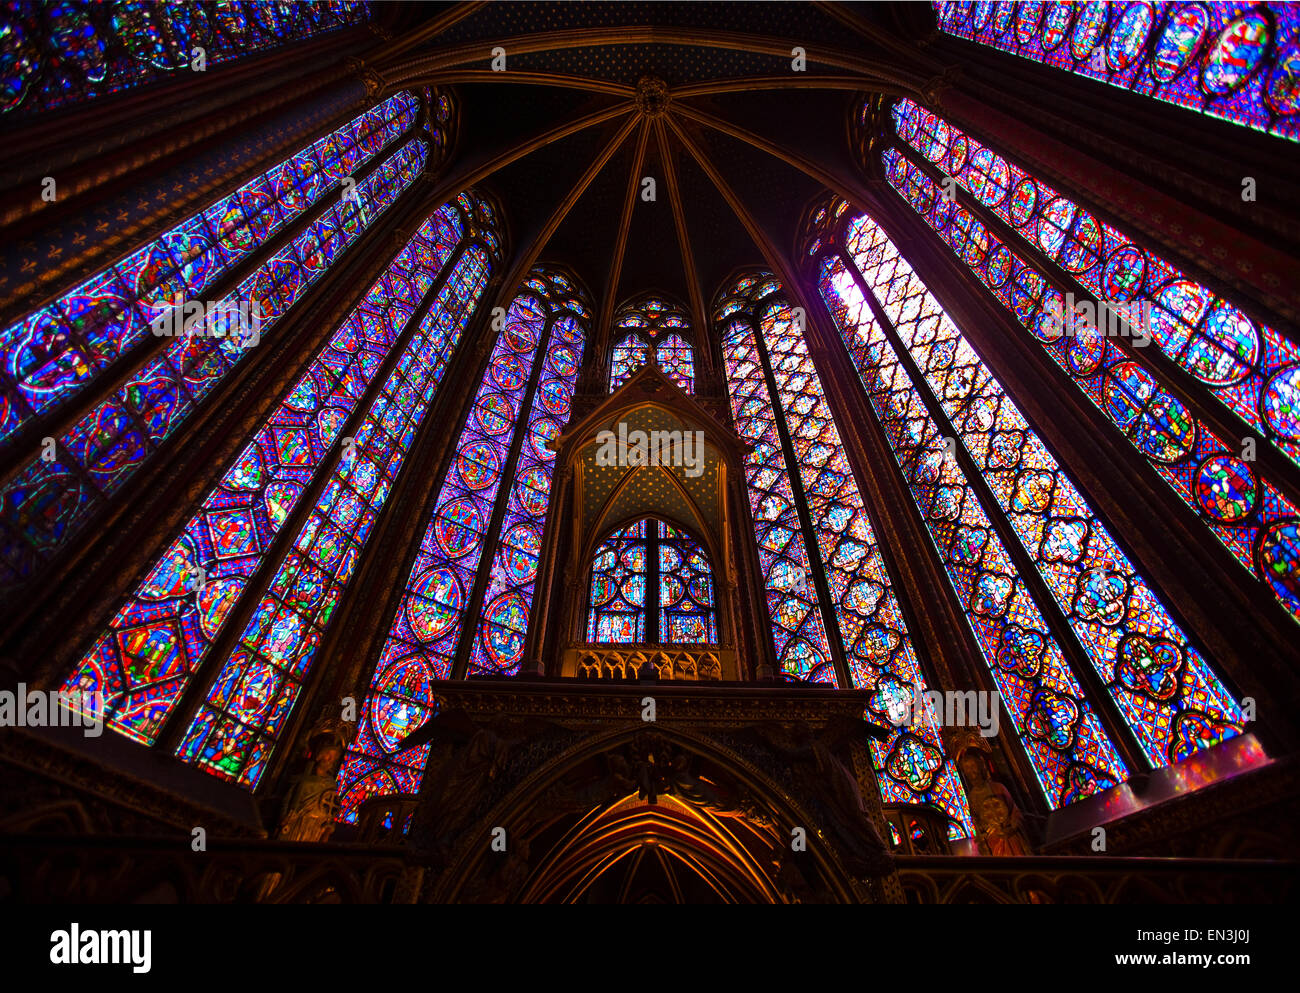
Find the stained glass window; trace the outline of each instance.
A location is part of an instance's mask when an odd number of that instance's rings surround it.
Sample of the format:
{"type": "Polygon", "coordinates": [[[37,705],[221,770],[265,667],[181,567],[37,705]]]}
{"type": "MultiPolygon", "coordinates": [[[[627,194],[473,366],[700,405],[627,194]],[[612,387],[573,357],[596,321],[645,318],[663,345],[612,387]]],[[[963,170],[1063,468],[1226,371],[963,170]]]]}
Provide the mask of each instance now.
{"type": "Polygon", "coordinates": [[[372,407],[346,457],[341,460],[241,635],[239,645],[226,661],[178,751],[179,756],[217,774],[255,788],[280,731],[307,676],[325,628],[332,617],[403,462],[406,449],[439,384],[453,347],[486,284],[490,266],[486,253],[476,245],[464,255],[445,287],[436,318],[425,321],[372,407]]]}
{"type": "MultiPolygon", "coordinates": [[[[38,452],[0,492],[0,585],[17,583],[36,571],[150,455],[254,347],[275,330],[281,318],[343,253],[410,185],[424,165],[428,145],[414,137],[358,180],[352,197],[341,198],[321,212],[244,279],[224,291],[195,329],[178,328],[124,383],[57,438],[52,462],[38,452]],[[246,322],[242,317],[255,305],[261,319],[246,322]]],[[[306,209],[413,121],[415,98],[401,93],[176,228],[153,243],[0,334],[5,360],[0,414],[8,434],[71,398],[111,365],[139,355],[141,343],[154,335],[152,322],[172,315],[176,300],[201,301],[221,286],[220,279],[293,218],[303,220],[306,209]]]]}
{"type": "Polygon", "coordinates": [[[712,572],[706,550],[686,532],[664,523],[658,538],[658,572],[659,640],[664,644],[717,643],[712,572]]]}
{"type": "Polygon", "coordinates": [[[1142,335],[1204,384],[1209,402],[1220,402],[1243,422],[1243,434],[1264,436],[1292,460],[1300,460],[1300,349],[1272,327],[1256,324],[1234,306],[1000,156],[908,100],[894,110],[899,136],[918,154],[914,160],[896,148],[882,153],[890,183],[932,226],[1106,416],[1110,418],[1246,569],[1266,584],[1291,615],[1300,621],[1300,513],[1263,466],[1243,458],[1238,439],[1221,437],[1172,392],[1141,351],[1142,335]],[[938,195],[937,183],[924,166],[927,160],[959,183],[1037,250],[1031,254],[1015,251],[967,209],[938,195]],[[1121,347],[1123,326],[1094,312],[1090,322],[1072,322],[1069,303],[1060,288],[1063,272],[1074,278],[1111,312],[1130,324],[1131,349],[1121,347]]]}
{"type": "Polygon", "coordinates": [[[360,727],[339,774],[342,818],[352,822],[362,801],[377,796],[417,791],[429,746],[401,750],[400,742],[432,715],[430,680],[451,678],[461,667],[477,674],[515,674],[521,664],[555,456],[548,446],[566,424],[590,318],[589,309],[569,278],[543,267],[530,275],[509,307],[438,495],[360,714],[360,727]],[[477,602],[477,622],[466,631],[467,612],[477,602]]]}
{"type": "Polygon", "coordinates": [[[945,757],[934,712],[911,724],[906,716],[916,693],[925,693],[925,683],[839,434],[798,321],[774,278],[766,276],[725,292],[714,311],[721,333],[732,411],[739,434],[752,448],[746,457],[746,477],[766,589],[773,637],[781,670],[790,676],[838,684],[830,638],[842,645],[851,686],[873,690],[870,706],[874,720],[893,726],[886,742],[872,742],[871,751],[886,802],[926,802],[948,812],[953,837],[967,837],[971,826],[964,794],[950,761],[945,757]]]}
{"type": "Polygon", "coordinates": [[[132,346],[150,338],[154,321],[170,316],[176,300],[200,300],[276,232],[296,220],[413,124],[418,106],[415,96],[402,92],[322,138],[204,210],[191,215],[156,240],[62,295],[58,300],[0,333],[6,359],[0,378],[5,403],[0,410],[0,440],[4,440],[35,415],[64,402],[132,346]]]}
{"type": "Polygon", "coordinates": [[[718,642],[712,574],[708,551],[686,531],[655,519],[642,519],[612,532],[597,548],[591,566],[587,638],[591,643],[618,644],[712,644],[718,642]]]}
{"type": "Polygon", "coordinates": [[[481,246],[466,243],[467,221],[454,205],[447,205],[424,223],[331,337],[131,596],[67,680],[66,687],[105,693],[107,726],[151,745],[238,604],[252,591],[247,584],[263,564],[267,549],[307,492],[319,493],[310,515],[254,611],[238,647],[223,667],[182,747],[182,755],[223,776],[255,786],[275,736],[308,669],[316,640],[336,605],[380,507],[400,469],[406,446],[433,396],[469,313],[486,283],[489,261],[481,246]],[[341,443],[342,454],[327,480],[317,477],[341,443]],[[418,324],[412,320],[427,296],[428,310],[418,324]],[[381,389],[373,391],[378,374],[391,364],[381,389]],[[374,391],[365,414],[358,421],[360,403],[374,391]],[[340,443],[345,427],[357,425],[340,443]]]}
{"type": "Polygon", "coordinates": [[[1217,2],[1103,2],[935,2],[940,27],[951,34],[1176,105],[1293,140],[1300,140],[1300,86],[1300,11],[1295,3],[1217,2]]]}
{"type": "Polygon", "coordinates": [[[614,391],[652,358],[663,372],[686,392],[693,392],[694,374],[693,350],[686,336],[690,336],[690,324],[684,310],[657,296],[649,296],[624,304],[615,315],[615,333],[619,336],[611,353],[610,391],[614,391]]]}
{"type": "MultiPolygon", "coordinates": [[[[564,303],[570,311],[553,322],[538,384],[529,403],[525,435],[516,442],[518,449],[512,484],[506,500],[498,545],[468,663],[469,675],[512,675],[518,672],[522,657],[552,480],[552,468],[556,453],[550,447],[569,420],[571,399],[583,353],[588,313],[580,300],[571,297],[564,303]]],[[[571,288],[559,272],[548,274],[555,291],[570,293],[571,288]]]]}
{"type": "Polygon", "coordinates": [[[367,20],[368,3],[251,2],[125,2],[109,4],[79,0],[56,2],[18,2],[5,4],[0,19],[0,113],[18,116],[118,92],[191,71],[199,47],[209,67],[367,20]]]}
{"type": "Polygon", "coordinates": [[[687,392],[693,392],[693,356],[691,347],[679,334],[667,334],[655,346],[656,361],[662,371],[687,392]]]}
{"type": "MultiPolygon", "coordinates": [[[[1242,732],[1244,722],[1240,707],[1193,645],[971,346],[879,227],[867,215],[846,218],[842,254],[828,254],[821,283],[852,353],[863,335],[888,340],[868,318],[857,280],[868,291],[923,380],[907,384],[947,419],[953,444],[965,447],[998,507],[980,507],[982,515],[1003,514],[1064,616],[1074,637],[1152,766],[1164,766],[1242,732]]],[[[1013,606],[1014,575],[989,572],[976,576],[974,610],[1001,617],[1013,606]]],[[[1045,643],[1020,616],[1014,618],[1018,630],[998,664],[1028,666],[1045,658],[1045,643]]],[[[1059,739],[1074,738],[1083,712],[1062,694],[1053,704],[1053,726],[1059,739]]],[[[963,495],[959,487],[939,487],[933,503],[922,508],[928,519],[958,516],[963,495]]],[[[955,550],[961,556],[980,554],[983,536],[967,530],[955,550]]],[[[907,381],[897,363],[894,384],[907,381]]]]}
{"type": "Polygon", "coordinates": [[[611,381],[611,392],[615,390],[646,363],[652,351],[650,344],[638,333],[632,332],[623,335],[617,342],[612,350],[611,381]]]}
{"type": "Polygon", "coordinates": [[[646,643],[647,637],[646,612],[648,560],[646,542],[647,523],[656,523],[643,519],[610,534],[597,549],[592,564],[589,615],[587,637],[593,643],[622,644],[646,643]]]}
{"type": "Polygon", "coordinates": [[[821,291],[843,335],[863,385],[928,526],[936,548],[1004,702],[1010,713],[1049,803],[1055,807],[1124,781],[1128,772],[1099,721],[983,505],[960,466],[944,447],[944,437],[842,260],[832,256],[823,260],[821,291]]]}

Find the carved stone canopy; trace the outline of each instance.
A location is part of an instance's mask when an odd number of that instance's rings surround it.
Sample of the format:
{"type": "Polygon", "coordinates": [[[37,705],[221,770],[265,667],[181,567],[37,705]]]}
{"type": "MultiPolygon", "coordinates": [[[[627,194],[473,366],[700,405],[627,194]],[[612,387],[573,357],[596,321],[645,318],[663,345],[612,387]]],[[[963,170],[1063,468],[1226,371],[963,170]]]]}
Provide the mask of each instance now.
{"type": "Polygon", "coordinates": [[[594,899],[639,899],[609,882],[608,867],[619,877],[650,852],[653,874],[663,872],[704,899],[750,902],[872,902],[888,898],[894,863],[881,839],[885,828],[866,745],[886,732],[861,720],[866,692],[727,685],[597,685],[542,679],[442,682],[431,687],[441,710],[418,737],[431,746],[430,762],[406,843],[438,867],[425,883],[424,899],[438,901],[584,902],[594,899]],[[647,694],[656,702],[654,720],[644,719],[647,694]],[[808,845],[788,844],[796,827],[808,845]]]}
{"type": "Polygon", "coordinates": [[[572,469],[575,475],[578,532],[575,544],[580,561],[610,529],[638,516],[650,515],[675,523],[702,538],[721,575],[726,575],[726,486],[730,473],[743,480],[744,445],[731,427],[721,422],[650,362],[585,415],[570,424],[556,442],[558,472],[572,469]],[[699,467],[672,465],[655,457],[650,464],[628,463],[604,466],[603,449],[609,439],[633,438],[640,431],[648,438],[690,439],[692,455],[699,458],[699,467]],[[695,438],[703,442],[695,452],[695,438]]]}

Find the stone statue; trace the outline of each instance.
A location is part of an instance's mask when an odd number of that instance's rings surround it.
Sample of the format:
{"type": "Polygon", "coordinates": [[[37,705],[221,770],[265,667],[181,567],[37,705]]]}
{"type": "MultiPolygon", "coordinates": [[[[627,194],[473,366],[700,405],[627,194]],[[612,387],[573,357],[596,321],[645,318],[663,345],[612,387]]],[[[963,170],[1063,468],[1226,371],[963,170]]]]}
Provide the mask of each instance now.
{"type": "MultiPolygon", "coordinates": [[[[338,809],[337,776],[348,739],[348,725],[332,717],[324,717],[308,736],[306,769],[294,779],[281,807],[279,822],[274,835],[278,841],[317,843],[327,841],[333,833],[338,809]]],[[[256,899],[260,902],[272,901],[283,877],[281,873],[273,872],[265,875],[259,885],[256,899]]]]}
{"type": "Polygon", "coordinates": [[[1031,855],[1032,851],[1024,835],[1024,818],[1009,791],[1003,784],[993,781],[989,792],[981,801],[979,805],[984,835],[989,855],[1004,856],[1031,855]]]}
{"type": "Polygon", "coordinates": [[[668,754],[668,780],[671,793],[696,805],[709,808],[717,813],[738,813],[734,805],[726,800],[713,785],[695,775],[691,769],[691,756],[683,750],[670,748],[668,754]]]}
{"type": "Polygon", "coordinates": [[[280,824],[276,834],[277,839],[289,841],[323,842],[332,834],[338,809],[336,778],[344,754],[343,743],[331,734],[317,735],[310,746],[308,768],[295,779],[282,807],[280,824]]]}
{"type": "Polygon", "coordinates": [[[966,790],[977,831],[977,839],[984,855],[1030,855],[1033,851],[1025,831],[1025,819],[1008,788],[994,777],[991,746],[974,728],[953,728],[951,747],[966,790]]]}
{"type": "Polygon", "coordinates": [[[630,744],[631,762],[638,789],[638,798],[656,805],[659,791],[663,788],[664,768],[656,759],[654,752],[658,741],[653,741],[645,736],[640,736],[630,744]]]}

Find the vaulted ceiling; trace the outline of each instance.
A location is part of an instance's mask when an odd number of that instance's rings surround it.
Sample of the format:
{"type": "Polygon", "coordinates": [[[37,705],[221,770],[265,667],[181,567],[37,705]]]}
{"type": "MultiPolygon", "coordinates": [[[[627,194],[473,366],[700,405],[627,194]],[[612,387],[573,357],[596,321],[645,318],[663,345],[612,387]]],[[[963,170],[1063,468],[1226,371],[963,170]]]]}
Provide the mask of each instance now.
{"type": "Polygon", "coordinates": [[[591,289],[605,324],[615,304],[646,289],[669,293],[699,315],[733,268],[771,263],[760,243],[788,255],[806,205],[827,187],[807,164],[840,176],[855,176],[845,127],[850,110],[867,92],[916,93],[941,69],[919,41],[935,26],[929,4],[693,3],[474,3],[394,5],[388,40],[364,60],[388,87],[434,84],[453,87],[460,101],[460,134],[443,180],[450,187],[469,179],[503,203],[514,257],[521,266],[538,260],[567,264],[591,289]],[[505,49],[505,71],[492,71],[493,49],[505,49]],[[642,199],[644,177],[655,179],[655,200],[642,199]],[[806,69],[792,68],[795,45],[806,52],[806,69]]]}

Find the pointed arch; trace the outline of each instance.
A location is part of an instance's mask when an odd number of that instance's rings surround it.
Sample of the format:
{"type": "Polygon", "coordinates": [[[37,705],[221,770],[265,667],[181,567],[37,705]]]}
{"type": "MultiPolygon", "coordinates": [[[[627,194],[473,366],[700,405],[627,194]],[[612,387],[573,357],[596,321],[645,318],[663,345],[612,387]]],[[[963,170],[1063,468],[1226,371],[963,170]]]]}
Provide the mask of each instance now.
{"type": "Polygon", "coordinates": [[[20,584],[38,572],[76,534],[81,533],[132,475],[160,449],[263,340],[274,335],[292,308],[411,186],[426,165],[429,135],[415,129],[418,99],[404,90],[334,131],[1,332],[6,361],[0,372],[0,450],[17,460],[17,469],[0,489],[0,587],[20,584]],[[90,386],[120,376],[124,384],[95,400],[90,386]],[[54,459],[35,435],[40,431],[54,436],[54,459]],[[280,231],[294,233],[277,248],[267,243],[280,231]],[[344,197],[344,179],[360,176],[344,197]]]}
{"type": "Polygon", "coordinates": [[[614,345],[611,351],[610,392],[615,390],[640,368],[652,360],[671,379],[688,394],[694,392],[695,368],[692,326],[687,310],[661,294],[647,293],[626,302],[619,307],[614,316],[614,345]]]}

